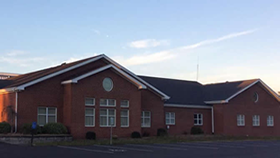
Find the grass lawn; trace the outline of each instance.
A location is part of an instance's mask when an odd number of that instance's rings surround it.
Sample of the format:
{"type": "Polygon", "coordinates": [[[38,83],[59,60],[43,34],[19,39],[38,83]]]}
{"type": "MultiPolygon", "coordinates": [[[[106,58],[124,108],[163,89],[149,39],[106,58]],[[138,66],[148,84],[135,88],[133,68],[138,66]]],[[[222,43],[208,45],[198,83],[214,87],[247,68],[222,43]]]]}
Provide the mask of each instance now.
{"type": "MultiPolygon", "coordinates": [[[[124,138],[114,139],[113,142],[114,145],[127,144],[164,144],[182,142],[189,142],[210,141],[236,141],[249,140],[253,141],[260,140],[280,140],[280,137],[260,137],[240,136],[231,136],[211,135],[182,135],[180,136],[176,136],[156,137],[147,137],[136,139],[128,138],[124,138]]],[[[110,139],[101,139],[97,140],[74,140],[70,142],[60,142],[40,143],[35,144],[38,146],[56,146],[60,145],[65,146],[77,146],[96,145],[94,144],[101,145],[108,145],[110,141],[108,140],[110,139]]]]}

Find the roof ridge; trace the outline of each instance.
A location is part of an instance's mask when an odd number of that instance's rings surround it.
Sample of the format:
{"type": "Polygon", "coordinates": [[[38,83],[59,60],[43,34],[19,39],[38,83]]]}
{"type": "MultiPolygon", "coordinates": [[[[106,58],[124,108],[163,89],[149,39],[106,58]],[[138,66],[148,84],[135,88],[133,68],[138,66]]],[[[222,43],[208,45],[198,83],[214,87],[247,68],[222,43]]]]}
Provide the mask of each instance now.
{"type": "Polygon", "coordinates": [[[162,77],[149,76],[141,75],[136,75],[140,77],[145,77],[158,79],[171,80],[177,81],[190,82],[198,83],[202,85],[200,82],[196,81],[187,80],[179,79],[170,78],[162,77]]]}
{"type": "Polygon", "coordinates": [[[256,78],[254,79],[249,79],[243,80],[231,81],[219,82],[215,83],[211,83],[203,84],[203,86],[214,85],[220,84],[233,83],[239,82],[250,81],[255,81],[260,80],[260,78],[256,78]]]}

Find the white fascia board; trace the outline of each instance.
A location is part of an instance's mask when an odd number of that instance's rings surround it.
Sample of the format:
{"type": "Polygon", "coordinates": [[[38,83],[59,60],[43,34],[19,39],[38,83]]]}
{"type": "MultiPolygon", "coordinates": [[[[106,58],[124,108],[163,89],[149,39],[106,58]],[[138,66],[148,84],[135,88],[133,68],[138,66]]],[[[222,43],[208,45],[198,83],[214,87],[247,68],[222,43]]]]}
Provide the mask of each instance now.
{"type": "Polygon", "coordinates": [[[87,64],[98,60],[104,57],[102,56],[104,55],[101,55],[99,56],[81,63],[65,69],[59,71],[48,75],[32,81],[25,84],[19,86],[18,89],[23,90],[27,87],[35,84],[48,79],[64,73],[74,69],[82,66],[87,64]]]}
{"type": "Polygon", "coordinates": [[[229,103],[225,100],[218,100],[216,101],[204,101],[204,103],[209,104],[218,104],[229,103]]]}
{"type": "Polygon", "coordinates": [[[125,77],[129,80],[134,84],[138,86],[139,89],[144,89],[148,88],[146,86],[135,79],[133,78],[129,75],[118,68],[111,64],[109,65],[107,65],[98,69],[92,71],[80,76],[70,80],[64,81],[60,84],[78,83],[78,81],[90,76],[94,75],[98,73],[108,69],[111,68],[112,68],[125,77]]]}
{"type": "Polygon", "coordinates": [[[224,101],[229,102],[229,100],[230,100],[238,95],[251,87],[257,83],[261,81],[259,80],[258,80],[254,82],[241,90],[231,96],[227,99],[224,101]]]}
{"type": "Polygon", "coordinates": [[[11,93],[22,90],[17,87],[12,87],[10,88],[0,89],[0,94],[11,93]]]}
{"type": "Polygon", "coordinates": [[[279,102],[280,100],[280,96],[273,90],[261,80],[260,79],[260,83],[273,95],[279,102]]]}
{"type": "Polygon", "coordinates": [[[119,68],[125,71],[132,76],[146,85],[152,89],[156,92],[163,96],[162,99],[166,100],[170,99],[170,97],[159,90],[148,83],[133,73],[127,69],[116,62],[105,55],[103,53],[104,58],[119,68]]]}
{"type": "Polygon", "coordinates": [[[212,107],[213,106],[201,105],[190,105],[176,104],[164,104],[164,107],[172,107],[187,108],[194,108],[207,109],[211,109],[212,107]]]}

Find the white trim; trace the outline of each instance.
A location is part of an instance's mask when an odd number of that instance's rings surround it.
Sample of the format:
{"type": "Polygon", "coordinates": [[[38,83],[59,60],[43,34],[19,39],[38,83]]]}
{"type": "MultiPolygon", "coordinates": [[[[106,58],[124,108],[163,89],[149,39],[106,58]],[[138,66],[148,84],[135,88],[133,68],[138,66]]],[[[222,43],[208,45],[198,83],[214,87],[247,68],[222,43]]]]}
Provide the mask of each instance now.
{"type": "MultiPolygon", "coordinates": [[[[121,123],[121,119],[120,122],[120,124],[122,128],[126,128],[129,127],[129,109],[121,109],[121,111],[124,110],[126,110],[128,115],[127,114],[128,124],[127,126],[123,126],[121,123]]],[[[122,118],[122,114],[121,117],[119,118],[122,118]]],[[[124,116],[123,115],[123,117],[124,117],[124,116]]]]}
{"type": "Polygon", "coordinates": [[[86,107],[85,109],[85,113],[87,109],[93,110],[93,114],[91,115],[86,115],[86,112],[85,115],[85,127],[95,127],[95,117],[96,119],[95,114],[95,108],[93,107],[86,107]],[[93,119],[93,125],[86,125],[86,117],[92,117],[93,119]]]}
{"type": "Polygon", "coordinates": [[[165,112],[165,124],[168,125],[175,125],[176,123],[176,116],[175,112],[169,112],[165,112]],[[172,113],[174,113],[174,123],[171,123],[172,117],[171,118],[172,113]],[[169,119],[167,119],[166,114],[170,115],[169,116],[169,119]],[[166,120],[169,120],[169,123],[166,123],[166,120]]]}
{"type": "Polygon", "coordinates": [[[101,107],[116,107],[116,99],[105,99],[101,98],[99,101],[100,108],[101,107]],[[106,100],[106,105],[101,105],[101,100],[106,100]],[[109,105],[109,100],[114,100],[114,105],[109,105]]]}
{"type": "Polygon", "coordinates": [[[121,100],[120,104],[120,107],[123,108],[129,108],[129,100],[121,100]],[[128,105],[127,106],[123,106],[121,103],[123,101],[127,101],[128,105]]]}
{"type": "Polygon", "coordinates": [[[38,124],[39,116],[45,116],[46,118],[46,123],[45,124],[49,123],[48,118],[48,116],[55,116],[55,123],[57,123],[57,107],[38,107],[37,110],[37,124],[40,126],[45,126],[43,125],[38,124]],[[46,109],[46,113],[44,114],[39,114],[39,109],[42,108],[46,109]],[[48,110],[49,112],[49,108],[54,108],[55,110],[55,114],[49,114],[48,110]]]}
{"type": "Polygon", "coordinates": [[[105,55],[103,53],[103,57],[107,60],[112,63],[117,67],[123,70],[128,73],[128,74],[132,76],[146,85],[158,93],[163,96],[162,99],[166,100],[170,99],[170,97],[159,90],[148,83],[133,73],[127,69],[116,62],[105,55]]]}
{"type": "Polygon", "coordinates": [[[142,111],[141,116],[141,128],[150,128],[151,126],[152,121],[151,120],[152,119],[151,115],[151,111],[142,111]],[[145,126],[147,125],[142,125],[144,124],[145,120],[145,118],[149,118],[150,119],[149,121],[149,125],[145,126]],[[145,112],[148,112],[149,113],[149,117],[147,117],[145,116],[145,112]],[[143,124],[142,123],[143,120],[143,124]]]}
{"type": "MultiPolygon", "coordinates": [[[[116,109],[109,108],[105,108],[103,107],[99,109],[99,126],[101,127],[116,127],[116,117],[117,119],[116,113],[116,109]],[[101,112],[100,111],[102,110],[106,110],[106,117],[107,121],[106,125],[101,125],[101,121],[100,123],[101,119],[101,112]],[[109,115],[109,110],[114,110],[114,125],[112,126],[110,124],[110,120],[111,122],[110,117],[112,115],[109,115]]],[[[105,115],[102,115],[102,117],[105,117],[105,115]]]]}
{"type": "Polygon", "coordinates": [[[216,104],[229,103],[224,100],[219,100],[217,101],[204,101],[204,103],[209,104],[216,104]]]}
{"type": "Polygon", "coordinates": [[[95,106],[95,98],[87,97],[85,97],[85,106],[95,106]],[[88,99],[92,99],[93,100],[93,104],[86,104],[86,100],[88,99]]]}
{"type": "Polygon", "coordinates": [[[213,106],[201,105],[189,105],[175,104],[164,104],[164,107],[172,107],[187,108],[198,108],[207,109],[211,109],[212,107],[213,106]]]}
{"type": "Polygon", "coordinates": [[[48,75],[40,78],[19,86],[18,89],[24,90],[27,87],[43,81],[56,76],[66,72],[82,66],[87,64],[98,60],[104,57],[101,54],[100,56],[96,56],[95,58],[87,60],[86,61],[81,63],[65,69],[59,71],[48,75]]]}
{"type": "Polygon", "coordinates": [[[125,77],[130,80],[133,84],[137,85],[139,89],[146,89],[147,87],[143,84],[138,81],[130,76],[128,74],[114,66],[115,65],[109,64],[111,65],[107,65],[98,69],[94,70],[90,72],[80,76],[73,79],[61,82],[61,84],[78,83],[78,81],[90,76],[98,73],[108,69],[111,68],[112,68],[125,77]]]}
{"type": "MultiPolygon", "coordinates": [[[[194,123],[195,126],[203,126],[203,114],[201,113],[194,113],[194,115],[197,115],[196,121],[197,119],[197,123],[194,123]],[[200,114],[201,116],[201,118],[198,117],[200,114]],[[201,123],[199,123],[199,120],[201,120],[201,123]]],[[[195,122],[195,117],[194,120],[195,122]]]]}
{"type": "MultiPolygon", "coordinates": [[[[64,69],[54,73],[48,75],[37,79],[14,88],[18,90],[23,90],[27,87],[35,84],[48,79],[66,72],[82,66],[87,64],[98,60],[103,58],[105,59],[117,67],[120,72],[120,69],[124,71],[135,78],[133,78],[134,80],[136,79],[140,81],[145,84],[141,89],[146,89],[146,85],[156,92],[163,96],[162,99],[168,100],[167,99],[171,98],[165,94],[148,83],[127,69],[122,66],[105,55],[104,54],[100,54],[102,55],[95,56],[95,58],[87,60],[86,61],[68,68],[64,69]]],[[[64,82],[64,84],[71,83],[73,83],[73,81],[69,80],[66,82],[64,82]]],[[[0,92],[1,94],[1,90],[0,88],[0,92]]]]}
{"type": "Polygon", "coordinates": [[[230,100],[238,95],[251,87],[259,82],[275,97],[279,102],[280,100],[280,96],[275,92],[260,79],[257,80],[246,87],[242,89],[225,100],[209,101],[205,101],[206,104],[217,104],[228,103],[230,100]]]}
{"type": "Polygon", "coordinates": [[[17,89],[18,91],[17,87],[11,87],[13,88],[0,89],[0,94],[12,93],[16,91],[17,89]]]}
{"type": "Polygon", "coordinates": [[[233,95],[231,96],[227,99],[226,98],[226,102],[230,102],[228,101],[230,100],[241,93],[248,89],[260,81],[259,78],[258,80],[254,82],[248,86],[239,91],[233,95]]]}

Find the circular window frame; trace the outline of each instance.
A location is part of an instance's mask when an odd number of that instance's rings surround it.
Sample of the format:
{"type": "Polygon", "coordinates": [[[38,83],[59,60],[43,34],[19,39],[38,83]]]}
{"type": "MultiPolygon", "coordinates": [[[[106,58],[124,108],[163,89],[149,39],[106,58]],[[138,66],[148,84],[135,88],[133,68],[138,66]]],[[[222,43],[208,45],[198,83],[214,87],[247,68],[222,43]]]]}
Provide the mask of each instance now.
{"type": "Polygon", "coordinates": [[[259,96],[257,92],[255,92],[253,96],[255,104],[256,103],[259,101],[259,96]]]}
{"type": "Polygon", "coordinates": [[[102,86],[105,91],[108,92],[112,91],[112,90],[114,86],[113,80],[111,78],[107,77],[105,77],[102,82],[102,86]],[[110,89],[106,89],[104,85],[105,81],[106,80],[107,80],[111,82],[112,86],[111,85],[110,89]]]}

